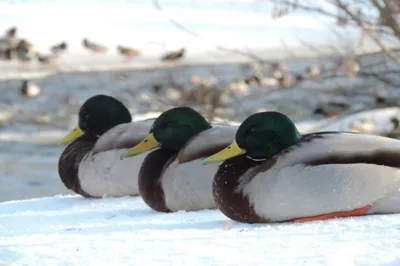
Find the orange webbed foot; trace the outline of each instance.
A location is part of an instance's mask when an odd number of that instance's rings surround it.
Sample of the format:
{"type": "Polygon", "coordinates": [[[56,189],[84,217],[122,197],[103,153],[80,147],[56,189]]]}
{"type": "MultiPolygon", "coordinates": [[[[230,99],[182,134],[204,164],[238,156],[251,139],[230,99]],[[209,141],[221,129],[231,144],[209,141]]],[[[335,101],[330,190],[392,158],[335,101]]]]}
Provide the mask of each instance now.
{"type": "Polygon", "coordinates": [[[293,220],[295,222],[305,222],[314,221],[325,220],[335,218],[347,217],[354,216],[358,216],[366,214],[371,208],[373,206],[369,205],[368,205],[363,207],[348,211],[341,211],[315,216],[302,218],[298,218],[293,220]]]}

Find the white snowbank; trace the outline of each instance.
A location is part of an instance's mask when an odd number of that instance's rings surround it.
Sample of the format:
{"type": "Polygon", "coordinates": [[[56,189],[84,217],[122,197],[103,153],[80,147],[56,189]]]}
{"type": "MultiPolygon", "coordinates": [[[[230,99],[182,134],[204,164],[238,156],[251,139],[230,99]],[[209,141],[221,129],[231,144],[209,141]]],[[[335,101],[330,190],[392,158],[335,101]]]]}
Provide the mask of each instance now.
{"type": "MultiPolygon", "coordinates": [[[[119,265],[180,265],[184,263],[190,265],[400,265],[400,214],[362,217],[298,224],[250,225],[235,223],[229,231],[226,226],[228,219],[217,210],[193,212],[157,213],[147,207],[139,197],[131,198],[86,199],[79,196],[55,196],[55,197],[6,202],[0,203],[0,265],[93,265],[104,263],[119,265]]],[[[324,121],[320,130],[336,130],[345,129],[350,117],[354,119],[375,117],[383,126],[389,117],[398,113],[398,107],[371,110],[351,115],[349,117],[324,121]]],[[[53,172],[51,165],[56,165],[56,158],[48,157],[45,164],[37,164],[38,157],[29,157],[34,160],[28,165],[36,165],[30,170],[32,178],[36,170],[40,175],[47,163],[48,171],[53,172]]],[[[311,120],[297,123],[302,132],[312,131],[318,124],[311,120]]],[[[56,140],[67,132],[60,131],[58,135],[50,132],[41,134],[43,142],[52,136],[56,140]]],[[[61,187],[61,181],[55,176],[51,180],[39,181],[61,187]]],[[[158,113],[152,113],[140,116],[134,116],[134,120],[144,119],[154,117],[158,113]]],[[[39,138],[26,135],[18,141],[29,142],[39,138]]],[[[4,183],[12,193],[15,183],[4,183]]],[[[30,185],[26,193],[36,191],[30,185]]],[[[5,140],[6,134],[2,133],[0,139],[5,140]]],[[[17,189],[24,191],[24,187],[20,184],[17,189]]],[[[26,166],[26,162],[15,169],[26,166]]],[[[14,137],[9,132],[9,138],[14,137]]]]}
{"type": "Polygon", "coordinates": [[[400,265],[400,215],[388,215],[361,217],[299,224],[250,225],[234,223],[232,229],[226,230],[224,226],[228,219],[218,211],[181,212],[168,214],[154,212],[147,207],[140,198],[99,199],[93,200],[83,198],[79,196],[58,196],[49,198],[5,202],[0,204],[0,265],[99,265],[104,263],[116,265],[193,265],[400,265]]]}

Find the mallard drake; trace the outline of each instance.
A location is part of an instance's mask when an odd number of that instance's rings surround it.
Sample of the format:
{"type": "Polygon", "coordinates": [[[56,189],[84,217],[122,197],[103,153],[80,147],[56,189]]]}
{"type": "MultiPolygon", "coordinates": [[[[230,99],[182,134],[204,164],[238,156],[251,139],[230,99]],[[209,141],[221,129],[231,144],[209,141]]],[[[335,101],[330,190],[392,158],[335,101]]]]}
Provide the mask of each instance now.
{"type": "Polygon", "coordinates": [[[173,212],[181,210],[192,211],[216,208],[212,192],[212,181],[218,167],[214,165],[202,166],[202,159],[216,152],[230,143],[234,137],[237,127],[225,125],[210,124],[203,116],[193,109],[188,107],[176,107],[161,114],[154,122],[148,136],[140,143],[125,153],[125,157],[134,156],[146,151],[154,150],[145,159],[139,173],[138,181],[140,194],[147,205],[158,212],[173,212]]]}
{"type": "Polygon", "coordinates": [[[131,196],[138,195],[138,189],[137,178],[139,169],[146,154],[133,158],[121,160],[121,155],[131,147],[137,144],[147,135],[153,120],[131,122],[131,115],[127,108],[121,102],[114,98],[106,95],[97,95],[86,100],[80,108],[79,113],[79,125],[60,141],[60,143],[66,143],[74,141],[68,145],[59,158],[58,169],[60,177],[66,187],[83,196],[88,197],[108,197],[131,196]]]}
{"type": "Polygon", "coordinates": [[[224,161],[215,176],[213,184],[214,199],[219,209],[228,217],[235,221],[247,223],[261,223],[285,221],[309,221],[368,214],[383,214],[400,212],[400,141],[379,136],[346,132],[320,132],[301,135],[294,124],[286,115],[276,112],[263,112],[251,115],[241,124],[231,145],[203,161],[207,164],[224,161]]]}

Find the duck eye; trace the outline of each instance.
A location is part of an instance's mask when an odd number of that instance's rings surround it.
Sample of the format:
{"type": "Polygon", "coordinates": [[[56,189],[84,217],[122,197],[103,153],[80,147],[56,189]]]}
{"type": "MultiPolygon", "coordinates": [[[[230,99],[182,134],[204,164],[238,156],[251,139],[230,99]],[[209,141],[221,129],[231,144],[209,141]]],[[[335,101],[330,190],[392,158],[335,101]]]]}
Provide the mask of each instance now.
{"type": "Polygon", "coordinates": [[[90,116],[89,114],[84,113],[80,113],[79,116],[79,118],[83,120],[87,120],[90,116]]]}
{"type": "Polygon", "coordinates": [[[162,122],[162,124],[161,122],[159,126],[157,126],[161,129],[164,129],[170,126],[172,124],[169,122],[162,122]]]}
{"type": "Polygon", "coordinates": [[[250,134],[255,133],[259,130],[256,129],[258,128],[252,127],[247,130],[247,134],[250,134]]]}

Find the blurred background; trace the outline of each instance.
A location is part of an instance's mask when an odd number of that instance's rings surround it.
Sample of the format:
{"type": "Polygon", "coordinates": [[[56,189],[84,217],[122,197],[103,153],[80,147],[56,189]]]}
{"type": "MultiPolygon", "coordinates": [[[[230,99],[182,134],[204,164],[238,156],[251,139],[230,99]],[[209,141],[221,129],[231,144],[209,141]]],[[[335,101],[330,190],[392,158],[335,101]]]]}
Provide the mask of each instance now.
{"type": "Polygon", "coordinates": [[[173,106],[188,105],[198,110],[211,120],[240,122],[252,113],[267,110],[276,110],[291,116],[302,133],[327,130],[343,130],[376,134],[397,138],[399,129],[400,63],[400,2],[396,0],[278,0],[74,0],[64,1],[22,0],[1,1],[0,8],[0,201],[15,200],[64,194],[71,194],[60,181],[57,170],[58,159],[65,146],[55,143],[76,124],[79,107],[89,97],[101,93],[115,96],[130,108],[135,120],[155,116],[173,106]]]}

